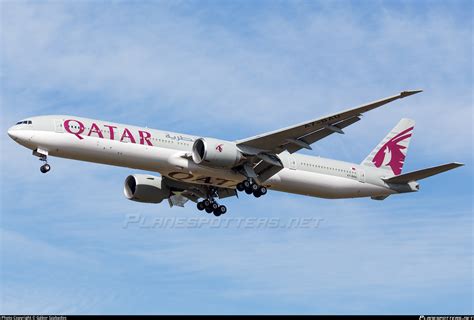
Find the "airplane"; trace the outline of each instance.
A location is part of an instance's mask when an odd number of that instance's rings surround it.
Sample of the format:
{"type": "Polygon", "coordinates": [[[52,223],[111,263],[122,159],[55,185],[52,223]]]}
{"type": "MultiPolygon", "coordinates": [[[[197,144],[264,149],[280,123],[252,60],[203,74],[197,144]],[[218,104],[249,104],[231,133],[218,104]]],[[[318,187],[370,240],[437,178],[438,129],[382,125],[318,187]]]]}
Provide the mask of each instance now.
{"type": "Polygon", "coordinates": [[[269,189],[283,192],[330,199],[369,197],[375,200],[383,200],[391,195],[419,191],[419,180],[459,167],[464,164],[455,162],[406,173],[402,171],[415,123],[412,119],[402,119],[360,164],[352,163],[295,153],[302,149],[311,149],[312,144],[333,134],[344,134],[343,129],[359,121],[364,113],[382,106],[390,102],[416,94],[423,90],[412,90],[343,111],[281,129],[240,140],[229,141],[208,137],[201,137],[66,115],[51,115],[31,117],[18,122],[8,130],[8,134],[14,141],[27,148],[44,163],[40,168],[42,174],[51,170],[47,156],[52,156],[155,172],[161,175],[139,174],[128,175],[124,183],[124,194],[127,199],[147,203],[160,203],[167,198],[170,206],[183,206],[188,201],[196,202],[198,210],[219,216],[227,212],[226,206],[219,204],[216,200],[238,195],[240,191],[258,198],[266,194],[269,189]]]}

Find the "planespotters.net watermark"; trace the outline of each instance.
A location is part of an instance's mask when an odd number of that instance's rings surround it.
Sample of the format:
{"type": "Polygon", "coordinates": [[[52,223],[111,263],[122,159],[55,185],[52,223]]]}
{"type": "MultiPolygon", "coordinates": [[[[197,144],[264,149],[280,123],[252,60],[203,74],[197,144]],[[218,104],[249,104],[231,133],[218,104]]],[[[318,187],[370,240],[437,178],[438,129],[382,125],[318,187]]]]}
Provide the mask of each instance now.
{"type": "Polygon", "coordinates": [[[325,220],[321,218],[307,217],[282,219],[280,218],[254,217],[222,217],[217,218],[213,217],[152,217],[139,214],[126,214],[123,229],[133,228],[146,229],[182,229],[205,228],[231,228],[254,229],[318,229],[325,220]]]}

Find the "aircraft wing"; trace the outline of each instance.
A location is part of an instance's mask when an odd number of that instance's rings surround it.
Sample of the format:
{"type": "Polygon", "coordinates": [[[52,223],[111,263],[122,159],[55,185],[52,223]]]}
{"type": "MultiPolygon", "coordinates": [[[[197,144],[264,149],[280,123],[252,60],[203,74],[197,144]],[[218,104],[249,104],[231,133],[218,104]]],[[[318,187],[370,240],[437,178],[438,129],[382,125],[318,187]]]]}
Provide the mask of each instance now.
{"type": "Polygon", "coordinates": [[[342,129],[360,120],[361,115],[366,112],[384,105],[395,100],[403,98],[420,92],[423,90],[415,90],[411,91],[404,91],[399,94],[376,101],[354,108],[315,119],[282,129],[266,133],[245,139],[236,141],[236,143],[241,149],[246,150],[259,149],[272,154],[277,154],[286,151],[293,153],[303,148],[311,149],[311,144],[328,136],[333,133],[338,133],[343,134],[342,129]]]}

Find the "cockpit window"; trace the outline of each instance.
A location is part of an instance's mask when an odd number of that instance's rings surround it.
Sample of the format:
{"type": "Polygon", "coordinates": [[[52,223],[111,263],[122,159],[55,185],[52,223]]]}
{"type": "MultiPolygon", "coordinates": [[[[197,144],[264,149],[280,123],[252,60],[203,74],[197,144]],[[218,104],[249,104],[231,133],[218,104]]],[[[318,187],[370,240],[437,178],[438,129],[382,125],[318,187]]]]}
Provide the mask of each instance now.
{"type": "Polygon", "coordinates": [[[24,121],[20,121],[16,123],[16,125],[25,124],[32,124],[32,121],[30,120],[26,120],[24,121]]]}

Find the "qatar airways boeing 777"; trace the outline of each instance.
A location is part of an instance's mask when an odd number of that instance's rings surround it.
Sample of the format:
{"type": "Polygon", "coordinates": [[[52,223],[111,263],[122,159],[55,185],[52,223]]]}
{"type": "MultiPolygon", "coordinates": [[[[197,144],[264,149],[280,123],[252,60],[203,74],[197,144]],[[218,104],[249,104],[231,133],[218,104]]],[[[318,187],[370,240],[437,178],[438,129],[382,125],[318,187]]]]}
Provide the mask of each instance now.
{"type": "Polygon", "coordinates": [[[310,149],[312,144],[332,134],[344,134],[343,129],[360,120],[363,113],[422,91],[409,91],[364,105],[288,127],[241,140],[228,141],[114,123],[73,116],[55,115],[33,117],[20,121],[8,130],[8,135],[18,143],[32,150],[34,155],[44,162],[40,169],[44,173],[49,172],[48,156],[53,156],[156,172],[162,175],[134,174],[127,177],[124,184],[124,195],[131,200],[148,203],[160,203],[166,198],[170,205],[183,206],[189,200],[197,203],[197,208],[218,216],[227,212],[227,208],[215,200],[237,195],[237,191],[243,191],[258,198],[267,193],[267,189],[330,199],[341,198],[370,197],[376,200],[382,200],[391,195],[419,191],[418,180],[461,166],[461,163],[451,163],[407,173],[401,173],[414,127],[414,120],[402,119],[365,159],[360,164],[356,164],[295,153],[301,148],[310,149]]]}

